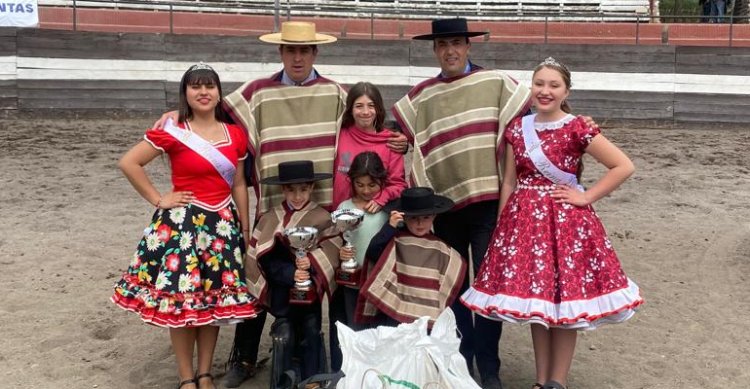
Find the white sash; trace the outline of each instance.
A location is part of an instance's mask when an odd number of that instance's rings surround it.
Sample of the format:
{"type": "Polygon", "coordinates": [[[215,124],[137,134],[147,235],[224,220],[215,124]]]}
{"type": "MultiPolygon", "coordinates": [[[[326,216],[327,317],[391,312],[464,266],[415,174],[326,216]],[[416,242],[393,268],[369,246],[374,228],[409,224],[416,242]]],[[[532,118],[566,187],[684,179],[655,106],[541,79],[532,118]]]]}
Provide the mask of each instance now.
{"type": "Polygon", "coordinates": [[[525,147],[530,158],[535,167],[547,178],[555,184],[571,186],[582,192],[586,190],[578,183],[576,175],[564,171],[560,169],[551,162],[544,153],[541,147],[543,143],[536,132],[534,122],[536,114],[532,114],[522,118],[522,128],[525,147]]]}
{"type": "Polygon", "coordinates": [[[171,119],[167,119],[163,129],[172,136],[209,162],[217,171],[228,184],[230,188],[233,186],[233,179],[235,175],[236,169],[235,165],[209,142],[196,134],[178,127],[173,123],[171,119]]]}

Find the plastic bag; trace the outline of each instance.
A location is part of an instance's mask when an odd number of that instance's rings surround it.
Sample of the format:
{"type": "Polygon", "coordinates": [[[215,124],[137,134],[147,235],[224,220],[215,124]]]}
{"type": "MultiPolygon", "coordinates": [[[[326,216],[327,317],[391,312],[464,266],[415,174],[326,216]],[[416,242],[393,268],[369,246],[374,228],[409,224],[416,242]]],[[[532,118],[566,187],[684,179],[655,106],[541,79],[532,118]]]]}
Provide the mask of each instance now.
{"type": "Polygon", "coordinates": [[[457,329],[455,316],[451,309],[447,308],[441,314],[435,322],[429,337],[431,342],[430,346],[426,348],[433,362],[436,366],[441,378],[440,382],[447,388],[462,389],[482,389],[476,383],[469,372],[466,361],[459,350],[460,344],[460,340],[457,336],[457,329]]]}
{"type": "Polygon", "coordinates": [[[411,323],[402,324],[397,327],[382,327],[355,332],[345,325],[337,322],[338,334],[343,357],[342,370],[346,376],[336,385],[339,389],[480,389],[469,373],[464,357],[459,352],[460,341],[456,335],[455,315],[447,308],[438,318],[433,327],[432,334],[428,336],[428,317],[423,317],[411,323]]]}

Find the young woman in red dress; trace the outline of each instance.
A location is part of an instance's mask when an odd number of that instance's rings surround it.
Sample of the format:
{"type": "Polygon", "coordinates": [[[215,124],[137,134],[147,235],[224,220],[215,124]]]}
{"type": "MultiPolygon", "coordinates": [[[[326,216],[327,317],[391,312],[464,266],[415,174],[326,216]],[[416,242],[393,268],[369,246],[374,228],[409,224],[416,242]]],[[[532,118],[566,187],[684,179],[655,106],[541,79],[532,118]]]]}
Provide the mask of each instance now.
{"type": "Polygon", "coordinates": [[[139,194],[156,207],[152,221],[138,245],[128,269],[116,285],[112,301],[123,308],[136,313],[146,322],[161,327],[168,327],[177,362],[180,381],[178,389],[215,388],[210,371],[220,324],[232,323],[256,316],[255,300],[247,293],[243,263],[249,227],[248,216],[248,196],[241,161],[247,157],[247,135],[238,127],[224,123],[224,114],[219,104],[221,99],[221,84],[217,73],[207,65],[200,63],[189,68],[180,82],[178,123],[167,123],[163,129],[147,130],[143,140],[125,154],[118,165],[139,194]],[[143,167],[163,153],[168,155],[172,172],[172,190],[163,194],[152,184],[143,167]],[[193,366],[193,351],[197,345],[197,371],[193,366]]]}
{"type": "Polygon", "coordinates": [[[548,58],[533,71],[532,98],[537,113],[513,120],[504,133],[505,170],[501,191],[501,213],[482,266],[473,285],[461,298],[462,302],[477,313],[489,318],[517,323],[530,323],[536,362],[536,383],[532,388],[561,389],[565,387],[574,354],[578,330],[594,329],[603,324],[628,320],[643,301],[638,286],[625,275],[600,220],[591,205],[613,191],[634,172],[633,164],[627,156],[600,133],[599,129],[588,126],[581,118],[570,115],[566,100],[570,92],[570,71],[553,58],[548,58]],[[608,168],[605,175],[586,190],[578,182],[576,174],[584,152],[608,168]]]}

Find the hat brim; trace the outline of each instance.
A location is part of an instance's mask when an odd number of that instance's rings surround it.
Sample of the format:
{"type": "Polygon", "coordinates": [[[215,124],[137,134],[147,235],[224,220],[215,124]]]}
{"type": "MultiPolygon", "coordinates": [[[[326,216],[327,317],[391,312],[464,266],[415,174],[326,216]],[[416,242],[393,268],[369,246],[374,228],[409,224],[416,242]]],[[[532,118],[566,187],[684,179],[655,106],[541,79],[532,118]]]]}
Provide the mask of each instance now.
{"type": "Polygon", "coordinates": [[[450,32],[427,34],[419,35],[412,37],[412,40],[433,40],[437,38],[454,37],[474,37],[489,34],[486,32],[469,31],[465,32],[450,32]]]}
{"type": "Polygon", "coordinates": [[[332,178],[333,175],[328,173],[315,173],[313,178],[300,178],[281,181],[279,176],[273,176],[265,178],[260,181],[262,184],[271,185],[283,185],[292,184],[305,183],[319,181],[332,178]]]}
{"type": "Polygon", "coordinates": [[[444,196],[437,195],[433,195],[433,199],[434,207],[411,211],[403,210],[400,198],[391,201],[383,206],[382,210],[388,213],[394,210],[404,213],[404,216],[420,216],[445,213],[453,208],[454,202],[450,199],[444,196]]]}
{"type": "Polygon", "coordinates": [[[277,44],[294,45],[316,45],[332,43],[337,41],[337,38],[333,36],[325,34],[315,34],[315,40],[307,41],[296,41],[284,40],[281,33],[269,33],[271,34],[266,34],[259,37],[260,40],[267,43],[277,44]]]}

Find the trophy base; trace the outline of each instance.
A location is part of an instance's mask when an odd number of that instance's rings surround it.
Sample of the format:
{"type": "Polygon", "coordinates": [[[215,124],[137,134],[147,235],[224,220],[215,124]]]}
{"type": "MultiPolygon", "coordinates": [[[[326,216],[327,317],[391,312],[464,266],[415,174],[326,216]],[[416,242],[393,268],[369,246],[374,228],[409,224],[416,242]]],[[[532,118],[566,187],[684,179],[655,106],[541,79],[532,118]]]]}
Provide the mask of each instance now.
{"type": "Polygon", "coordinates": [[[291,288],[289,295],[289,304],[310,304],[314,303],[317,299],[317,293],[312,289],[303,289],[291,288]]]}
{"type": "Polygon", "coordinates": [[[360,287],[363,280],[362,279],[362,268],[346,269],[342,269],[340,268],[336,270],[335,277],[336,282],[340,285],[353,286],[360,287]]]}

